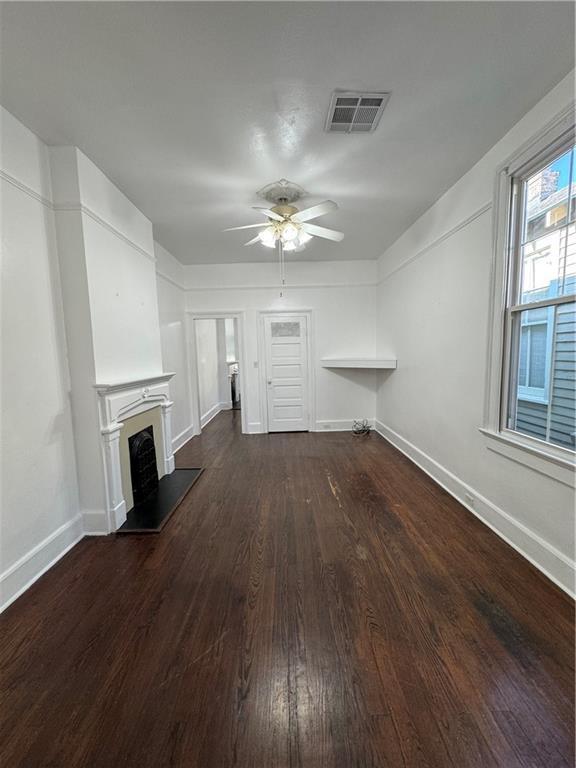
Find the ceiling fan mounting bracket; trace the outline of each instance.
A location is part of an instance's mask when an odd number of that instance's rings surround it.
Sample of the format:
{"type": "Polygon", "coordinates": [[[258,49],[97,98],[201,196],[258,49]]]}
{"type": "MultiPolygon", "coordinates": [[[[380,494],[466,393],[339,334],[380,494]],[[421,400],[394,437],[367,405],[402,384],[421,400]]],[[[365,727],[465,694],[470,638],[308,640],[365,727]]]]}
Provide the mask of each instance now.
{"type": "Polygon", "coordinates": [[[271,210],[277,213],[287,219],[294,214],[298,212],[298,210],[295,206],[291,205],[281,200],[278,204],[273,206],[271,210]]]}
{"type": "Polygon", "coordinates": [[[293,203],[302,198],[308,196],[303,188],[296,184],[285,179],[280,180],[267,185],[257,192],[258,197],[276,205],[284,205],[293,203]]]}

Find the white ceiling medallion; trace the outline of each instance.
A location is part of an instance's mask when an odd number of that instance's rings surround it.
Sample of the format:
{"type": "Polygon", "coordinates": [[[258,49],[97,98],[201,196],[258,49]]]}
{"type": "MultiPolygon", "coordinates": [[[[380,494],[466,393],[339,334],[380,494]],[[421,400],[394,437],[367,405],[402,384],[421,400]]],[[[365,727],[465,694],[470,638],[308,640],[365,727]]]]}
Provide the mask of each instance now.
{"type": "Polygon", "coordinates": [[[332,95],[325,130],[329,132],[352,133],[371,133],[376,129],[390,96],[390,92],[373,92],[341,91],[335,90],[332,95]]]}
{"type": "Polygon", "coordinates": [[[262,222],[227,228],[224,232],[249,229],[259,229],[258,234],[243,245],[250,246],[258,243],[266,247],[276,249],[279,259],[281,284],[285,285],[285,275],[284,252],[301,251],[314,236],[340,243],[345,235],[341,232],[309,223],[313,219],[317,218],[338,209],[337,203],[329,200],[302,210],[292,204],[306,194],[301,187],[285,179],[281,179],[264,187],[256,194],[273,205],[269,207],[252,207],[268,219],[262,222]]]}
{"type": "Polygon", "coordinates": [[[302,198],[307,196],[307,192],[300,186],[286,179],[280,179],[280,180],[267,185],[257,192],[258,197],[276,205],[283,201],[289,203],[293,203],[302,198]]]}

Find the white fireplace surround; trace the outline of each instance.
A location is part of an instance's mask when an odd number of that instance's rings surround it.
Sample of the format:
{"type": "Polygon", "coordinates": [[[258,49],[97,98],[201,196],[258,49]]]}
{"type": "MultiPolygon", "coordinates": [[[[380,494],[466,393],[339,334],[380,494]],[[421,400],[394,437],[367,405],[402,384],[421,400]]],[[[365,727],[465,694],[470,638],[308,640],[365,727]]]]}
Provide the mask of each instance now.
{"type": "Polygon", "coordinates": [[[123,418],[128,418],[159,406],[161,410],[162,432],[161,436],[162,452],[161,458],[165,474],[173,473],[175,467],[172,446],[171,411],[173,403],[170,399],[168,383],[175,373],[164,373],[158,375],[140,379],[110,383],[96,384],[95,388],[99,396],[99,415],[106,495],[107,533],[115,531],[126,521],[127,511],[122,486],[119,444],[123,418]]]}

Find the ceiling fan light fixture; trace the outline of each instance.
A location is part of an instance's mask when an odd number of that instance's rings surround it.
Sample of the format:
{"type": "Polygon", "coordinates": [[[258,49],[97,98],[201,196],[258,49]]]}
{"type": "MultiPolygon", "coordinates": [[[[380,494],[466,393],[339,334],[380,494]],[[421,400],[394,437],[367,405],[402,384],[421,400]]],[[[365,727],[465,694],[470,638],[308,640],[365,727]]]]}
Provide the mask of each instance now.
{"type": "Polygon", "coordinates": [[[283,243],[285,244],[296,239],[299,234],[299,228],[295,224],[288,220],[282,225],[281,230],[281,235],[283,243]]]}
{"type": "Polygon", "coordinates": [[[290,252],[294,251],[296,252],[300,252],[304,250],[307,243],[311,241],[313,237],[302,231],[299,231],[297,237],[287,242],[283,242],[283,247],[285,251],[290,252]]]}
{"type": "Polygon", "coordinates": [[[277,236],[274,227],[268,227],[259,233],[259,239],[263,245],[269,248],[275,248],[277,236]]]}
{"type": "MultiPolygon", "coordinates": [[[[282,286],[285,281],[285,253],[298,253],[304,250],[309,242],[318,237],[339,243],[345,235],[341,232],[324,227],[309,222],[338,209],[338,205],[332,200],[327,200],[301,210],[293,204],[306,193],[299,187],[283,179],[259,191],[258,195],[274,205],[267,207],[254,207],[268,221],[229,228],[225,231],[252,229],[261,230],[244,245],[249,246],[258,243],[272,250],[276,250],[279,258],[282,286]]],[[[363,107],[372,105],[362,104],[363,107]]]]}

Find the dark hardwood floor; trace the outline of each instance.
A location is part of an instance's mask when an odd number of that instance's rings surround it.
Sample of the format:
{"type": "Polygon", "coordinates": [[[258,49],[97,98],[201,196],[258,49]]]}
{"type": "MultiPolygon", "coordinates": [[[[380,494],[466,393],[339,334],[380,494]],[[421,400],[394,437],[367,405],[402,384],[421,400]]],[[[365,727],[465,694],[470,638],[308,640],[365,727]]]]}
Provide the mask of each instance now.
{"type": "Polygon", "coordinates": [[[239,412],[225,412],[177,454],[178,467],[204,466],[205,471],[160,535],[85,539],[1,616],[1,700],[0,765],[7,768],[121,768],[228,768],[390,768],[552,767],[573,766],[573,607],[571,601],[501,540],[379,436],[355,437],[347,433],[241,436],[239,412]]]}

